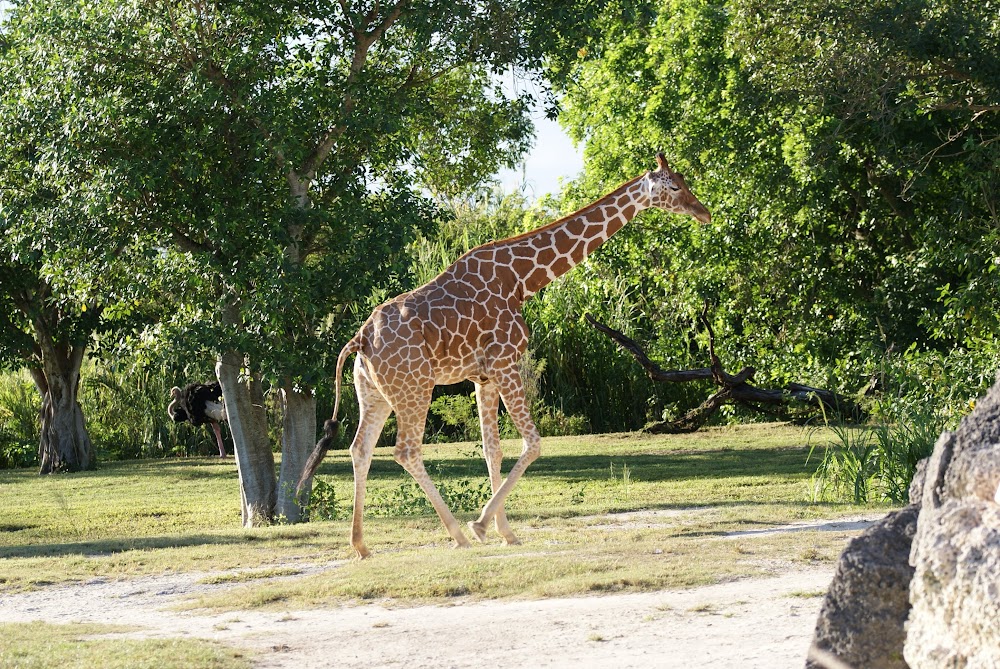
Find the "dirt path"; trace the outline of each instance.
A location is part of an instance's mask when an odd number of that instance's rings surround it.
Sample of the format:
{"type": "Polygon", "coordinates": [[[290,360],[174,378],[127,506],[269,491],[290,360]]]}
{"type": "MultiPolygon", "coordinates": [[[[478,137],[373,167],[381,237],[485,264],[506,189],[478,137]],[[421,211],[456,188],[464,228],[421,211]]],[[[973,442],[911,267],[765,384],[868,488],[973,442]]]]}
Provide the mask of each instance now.
{"type": "MultiPolygon", "coordinates": [[[[255,650],[256,665],[263,668],[394,667],[446,669],[452,667],[661,667],[730,669],[802,667],[820,605],[833,572],[833,566],[800,570],[770,578],[745,580],[685,590],[524,601],[462,601],[442,606],[339,605],[309,611],[203,613],[174,611],[169,608],[187,596],[233,586],[199,583],[207,574],[176,574],[121,581],[96,580],[72,586],[54,587],[0,598],[0,620],[7,622],[42,620],[52,623],[90,622],[138,626],[142,629],[124,637],[201,637],[255,650]]],[[[874,518],[802,523],[764,530],[769,533],[821,529],[862,529],[874,518]]],[[[305,567],[305,571],[337,568],[337,563],[305,567]]],[[[648,522],[657,520],[639,514],[631,521],[648,522]]]]}
{"type": "Polygon", "coordinates": [[[245,612],[205,615],[167,610],[184,595],[215,587],[195,584],[202,575],[187,574],[146,578],[123,582],[95,582],[4,597],[0,602],[0,621],[44,620],[51,623],[89,622],[140,625],[143,629],[126,637],[200,637],[257,650],[258,667],[426,667],[430,668],[512,666],[567,667],[758,667],[771,669],[802,666],[823,592],[830,581],[832,570],[807,570],[767,579],[755,579],[686,590],[528,601],[469,602],[446,606],[388,607],[376,604],[287,612],[245,612]]]}

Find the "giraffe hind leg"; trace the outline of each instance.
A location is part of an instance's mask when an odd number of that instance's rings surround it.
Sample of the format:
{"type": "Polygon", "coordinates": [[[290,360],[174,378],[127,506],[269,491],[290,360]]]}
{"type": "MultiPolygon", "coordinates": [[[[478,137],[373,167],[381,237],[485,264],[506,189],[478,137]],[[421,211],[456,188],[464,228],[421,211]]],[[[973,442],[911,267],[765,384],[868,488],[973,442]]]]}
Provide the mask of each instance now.
{"type": "Polygon", "coordinates": [[[354,478],[354,499],[350,540],[358,559],[364,559],[370,554],[363,541],[363,513],[366,490],[366,483],[375,445],[379,435],[391,411],[390,405],[367,379],[362,365],[355,364],[355,383],[360,409],[359,425],[350,449],[354,478]]]}
{"type": "Polygon", "coordinates": [[[398,432],[394,456],[396,460],[414,479],[420,486],[458,547],[470,547],[470,543],[463,533],[459,524],[431,480],[425,468],[422,457],[421,446],[427,411],[430,401],[430,391],[416,405],[412,401],[396,410],[398,432]]]}

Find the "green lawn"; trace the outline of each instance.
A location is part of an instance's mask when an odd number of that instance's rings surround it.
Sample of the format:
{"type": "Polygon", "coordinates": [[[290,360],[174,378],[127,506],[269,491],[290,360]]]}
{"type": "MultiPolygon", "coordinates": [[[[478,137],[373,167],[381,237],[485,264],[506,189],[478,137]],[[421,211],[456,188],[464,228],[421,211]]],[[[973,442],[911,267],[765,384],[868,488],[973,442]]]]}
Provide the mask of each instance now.
{"type": "MultiPolygon", "coordinates": [[[[687,586],[773,571],[780,566],[834,561],[847,538],[843,533],[813,531],[733,538],[725,533],[813,518],[833,518],[858,512],[860,507],[811,503],[808,483],[817,460],[806,465],[809,444],[830,440],[827,434],[787,425],[771,424],[708,429],[692,435],[664,436],[621,434],[544,439],[542,457],[530,468],[507,503],[508,515],[523,544],[508,548],[492,533],[490,544],[459,552],[435,516],[413,503],[414,515],[385,515],[418,500],[406,491],[410,480],[385,448],[376,451],[369,486],[374,512],[366,517],[366,540],[374,557],[309,576],[295,576],[289,565],[350,559],[347,515],[352,494],[351,467],[346,451],[331,452],[317,475],[335,491],[337,520],[245,530],[239,527],[238,485],[233,461],[204,458],[106,463],[98,471],[41,478],[27,470],[0,472],[0,593],[101,576],[115,578],[174,571],[259,570],[259,578],[213,574],[205,578],[233,580],[234,590],[196,604],[221,608],[314,605],[335,599],[383,597],[425,599],[469,595],[476,597],[538,596],[687,586]],[[664,512],[644,525],[608,521],[602,514],[646,509],[664,512]],[[378,503],[395,498],[396,507],[378,503]]],[[[485,479],[486,467],[474,444],[427,445],[425,459],[436,481],[460,497],[485,479]]],[[[505,471],[518,455],[519,441],[505,442],[505,471]]],[[[476,511],[457,513],[461,519],[473,519],[476,511]]]]}

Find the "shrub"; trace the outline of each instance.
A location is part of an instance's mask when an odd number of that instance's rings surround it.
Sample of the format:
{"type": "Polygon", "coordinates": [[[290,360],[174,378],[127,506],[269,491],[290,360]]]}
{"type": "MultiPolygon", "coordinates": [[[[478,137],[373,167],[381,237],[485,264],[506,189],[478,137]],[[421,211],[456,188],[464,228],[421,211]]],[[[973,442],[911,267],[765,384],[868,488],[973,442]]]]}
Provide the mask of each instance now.
{"type": "MultiPolygon", "coordinates": [[[[837,443],[832,447],[827,447],[813,479],[813,499],[832,499],[860,504],[877,503],[904,504],[908,502],[908,490],[919,461],[931,454],[938,435],[949,426],[949,420],[941,411],[928,407],[908,407],[900,402],[880,410],[877,421],[873,425],[853,428],[842,425],[831,425],[837,443]]],[[[814,446],[810,451],[808,460],[813,456],[814,446]]]]}
{"type": "Polygon", "coordinates": [[[40,397],[27,371],[0,374],[0,469],[36,466],[38,462],[40,397]]]}
{"type": "Polygon", "coordinates": [[[312,520],[335,520],[347,516],[347,510],[339,507],[333,484],[316,476],[313,480],[312,491],[310,495],[307,510],[307,517],[312,520]]]}

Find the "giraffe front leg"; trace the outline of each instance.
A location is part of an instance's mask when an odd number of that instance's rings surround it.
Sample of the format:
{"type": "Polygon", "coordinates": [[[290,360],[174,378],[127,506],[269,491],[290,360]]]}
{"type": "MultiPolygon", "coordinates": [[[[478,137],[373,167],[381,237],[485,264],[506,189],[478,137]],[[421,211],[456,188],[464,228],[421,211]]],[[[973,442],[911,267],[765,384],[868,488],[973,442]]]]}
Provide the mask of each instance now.
{"type": "MultiPolygon", "coordinates": [[[[499,392],[495,385],[476,383],[477,406],[480,420],[484,456],[488,469],[492,492],[494,496],[502,483],[502,475],[501,468],[503,455],[500,443],[498,424],[499,392]]],[[[495,516],[495,525],[498,532],[504,539],[508,545],[515,545],[520,543],[510,528],[502,503],[495,516]]],[[[478,540],[485,543],[485,527],[481,534],[474,523],[469,525],[478,540]]]]}
{"type": "Polygon", "coordinates": [[[497,517],[503,508],[504,502],[526,469],[540,454],[540,436],[531,416],[524,394],[522,381],[517,366],[513,364],[497,377],[500,394],[510,415],[522,437],[523,445],[522,453],[512,468],[507,478],[494,493],[491,499],[484,508],[479,519],[468,524],[471,529],[481,541],[485,538],[486,526],[492,518],[497,517]]]}

